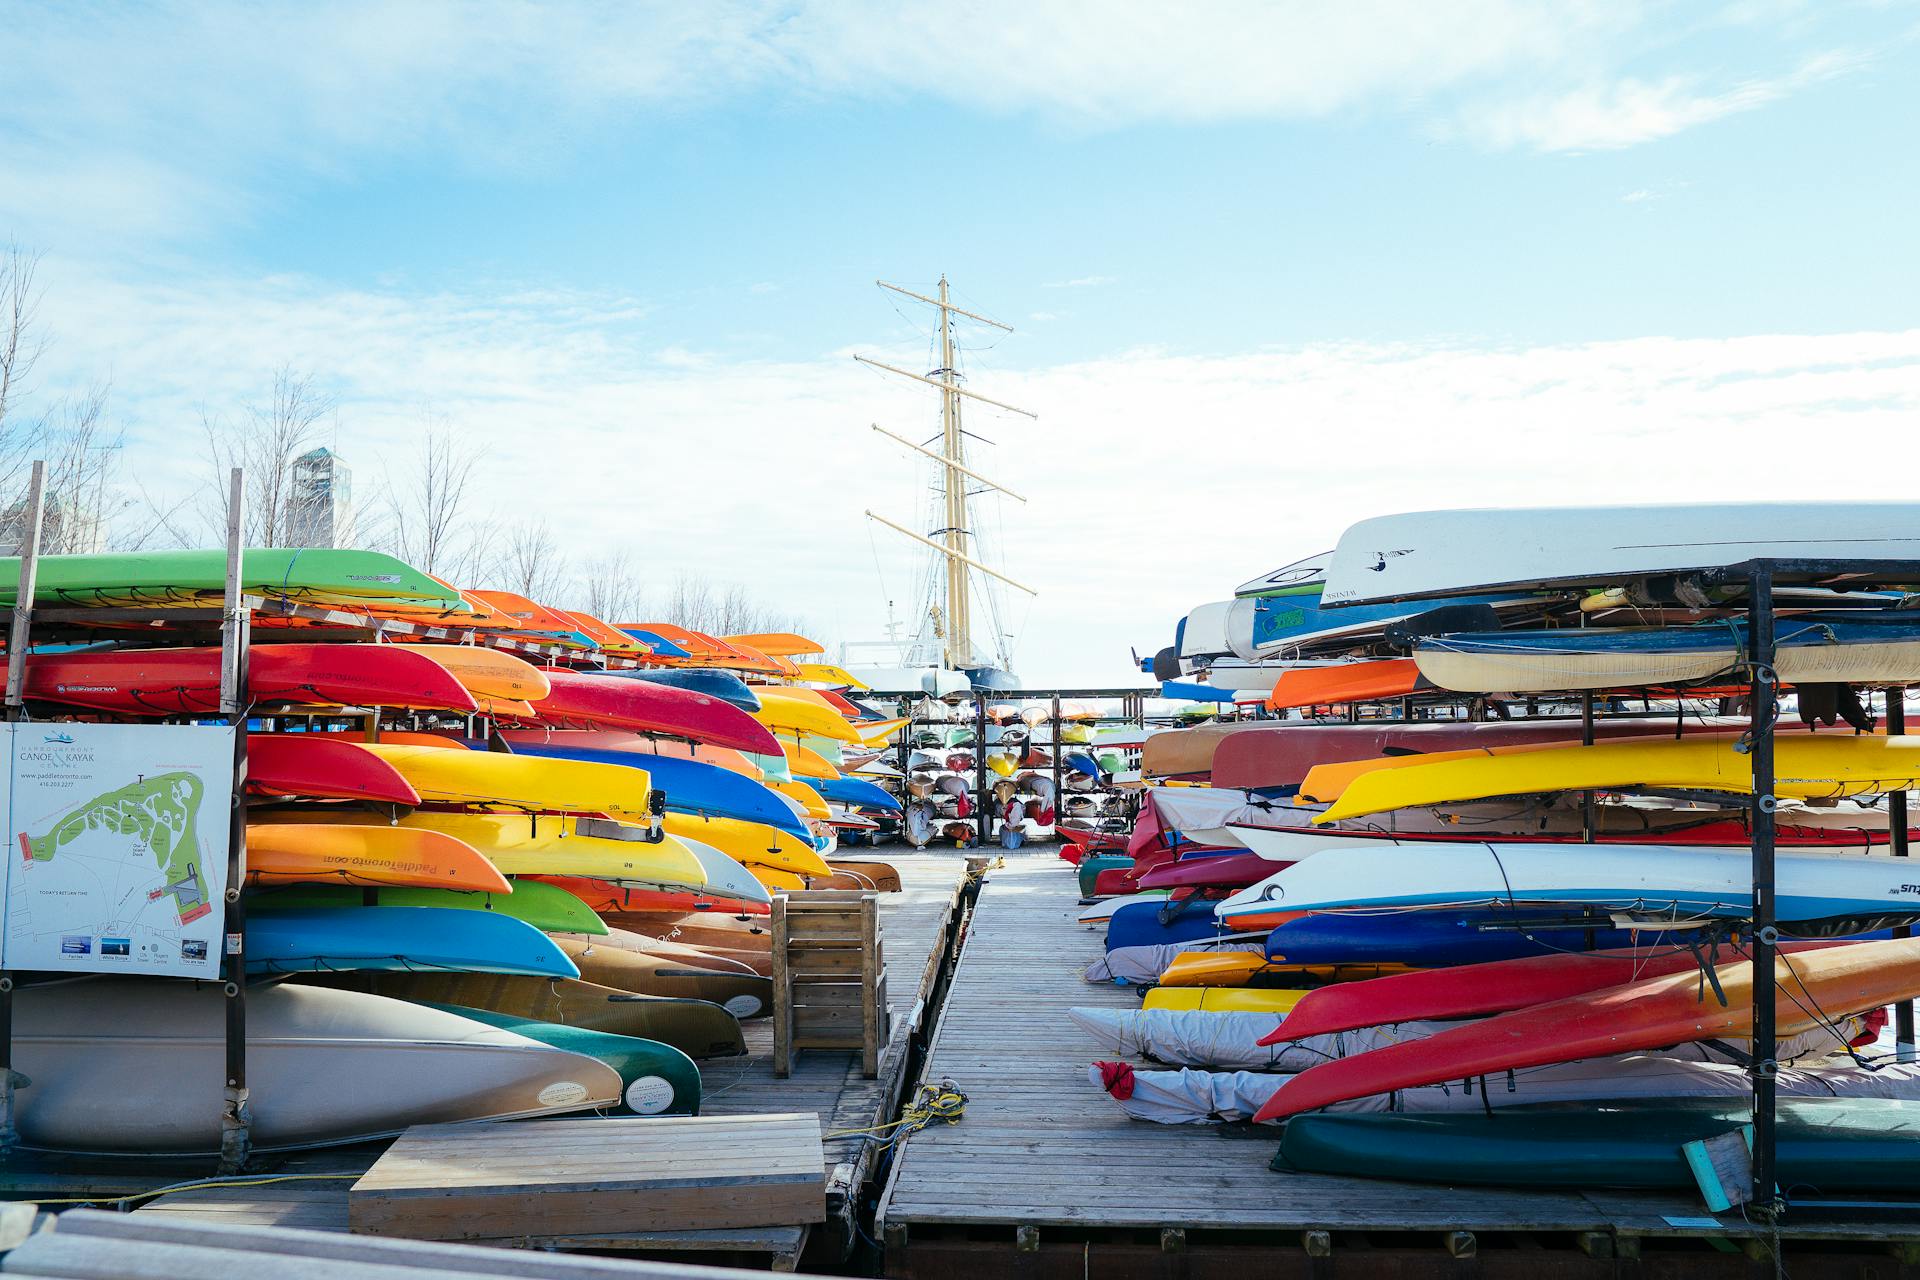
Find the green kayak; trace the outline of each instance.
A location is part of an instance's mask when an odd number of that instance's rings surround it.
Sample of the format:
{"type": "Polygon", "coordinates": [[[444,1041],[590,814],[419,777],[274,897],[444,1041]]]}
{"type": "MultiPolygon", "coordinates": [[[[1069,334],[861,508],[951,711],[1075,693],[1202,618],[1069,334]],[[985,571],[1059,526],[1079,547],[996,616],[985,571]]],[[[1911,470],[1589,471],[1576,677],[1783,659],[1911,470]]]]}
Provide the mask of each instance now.
{"type": "MultiPolygon", "coordinates": [[[[1621,1103],[1551,1104],[1443,1114],[1307,1114],[1288,1120],[1273,1169],[1458,1185],[1523,1186],[1530,1189],[1610,1187],[1685,1190],[1697,1186],[1681,1148],[1686,1143],[1735,1132],[1749,1121],[1746,1101],[1714,1098],[1621,1103]]],[[[1920,1193],[1920,1102],[1874,1099],[1782,1098],[1777,1107],[1778,1182],[1786,1190],[1813,1193],[1920,1193]]]]}
{"type": "MultiPolygon", "coordinates": [[[[386,554],[361,550],[318,548],[247,549],[243,556],[243,588],[250,593],[319,605],[406,604],[435,609],[463,610],[457,594],[422,572],[386,554]]],[[[184,604],[217,600],[224,592],[227,555],[223,549],[45,556],[37,564],[35,603],[126,606],[184,604]]],[[[17,601],[18,557],[0,557],[0,605],[10,606],[17,601]]]]}
{"type": "Polygon", "coordinates": [[[622,1101],[626,1110],[639,1115],[698,1115],[702,1094],[702,1080],[696,1064],[680,1050],[655,1041],[512,1016],[465,1006],[420,1002],[430,1007],[502,1029],[562,1050],[597,1058],[617,1072],[623,1081],[622,1101]]]}
{"type": "Polygon", "coordinates": [[[443,907],[490,911],[518,919],[542,931],[604,935],[609,931],[603,920],[582,900],[558,886],[541,881],[516,879],[514,893],[506,894],[419,887],[364,887],[330,884],[306,884],[254,891],[248,897],[250,910],[265,911],[370,905],[387,906],[443,907]]]}
{"type": "Polygon", "coordinates": [[[1094,896],[1097,877],[1101,871],[1119,868],[1130,868],[1136,859],[1125,855],[1096,854],[1084,857],[1077,866],[1078,886],[1082,897],[1094,896]]]}

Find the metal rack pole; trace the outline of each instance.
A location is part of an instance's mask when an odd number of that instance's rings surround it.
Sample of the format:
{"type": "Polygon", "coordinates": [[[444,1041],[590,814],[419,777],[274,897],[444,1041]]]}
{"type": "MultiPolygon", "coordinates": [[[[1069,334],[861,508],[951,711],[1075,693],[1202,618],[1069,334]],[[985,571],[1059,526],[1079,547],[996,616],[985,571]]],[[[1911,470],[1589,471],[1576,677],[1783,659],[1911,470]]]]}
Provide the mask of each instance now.
{"type": "MultiPolygon", "coordinates": [[[[1897,857],[1909,857],[1909,797],[1906,791],[1894,791],[1888,797],[1891,854],[1897,857]]],[[[1915,1061],[1915,1007],[1913,1001],[1903,1001],[1894,1006],[1895,1022],[1896,1057],[1901,1062],[1915,1061]]],[[[1903,685],[1886,691],[1886,730],[1889,737],[1904,736],[1906,732],[1904,699],[1906,691],[1903,685]]],[[[1911,926],[1901,925],[1892,930],[1895,937],[1912,937],[1911,926]]]]}
{"type": "Polygon", "coordinates": [[[230,471],[227,540],[227,565],[222,633],[221,710],[234,730],[234,768],[229,820],[228,878],[224,897],[225,1021],[225,1082],[220,1164],[222,1174],[238,1173],[250,1156],[250,1116],[247,1058],[245,910],[242,892],[246,873],[247,685],[249,614],[243,591],[244,474],[239,467],[230,471]]]}
{"type": "Polygon", "coordinates": [[[1065,799],[1063,787],[1061,700],[1057,691],[1051,698],[1050,739],[1051,772],[1053,785],[1056,840],[1060,822],[1065,814],[1065,799]]]}
{"type": "Polygon", "coordinates": [[[975,694],[975,782],[977,813],[976,830],[976,847],[984,847],[993,835],[993,819],[989,808],[990,792],[988,777],[986,732],[988,716],[988,695],[984,691],[975,694]]]}
{"type": "Polygon", "coordinates": [[[1776,1189],[1776,1093],[1775,946],[1777,939],[1775,915],[1775,721],[1778,709],[1778,686],[1774,670],[1775,634],[1771,571],[1757,568],[1750,577],[1749,607],[1750,716],[1749,739],[1753,779],[1751,823],[1753,934],[1751,945],[1753,1185],[1753,1204],[1762,1215],[1776,1215],[1781,1208],[1776,1189]]]}
{"type": "MultiPolygon", "coordinates": [[[[34,599],[43,514],[45,462],[36,460],[32,465],[25,525],[19,551],[19,573],[9,635],[5,697],[5,719],[11,724],[24,715],[24,681],[34,599]]],[[[16,1078],[11,1062],[14,981],[12,971],[0,968],[0,1156],[10,1155],[19,1140],[15,1119],[15,1087],[26,1082],[16,1078]]]]}

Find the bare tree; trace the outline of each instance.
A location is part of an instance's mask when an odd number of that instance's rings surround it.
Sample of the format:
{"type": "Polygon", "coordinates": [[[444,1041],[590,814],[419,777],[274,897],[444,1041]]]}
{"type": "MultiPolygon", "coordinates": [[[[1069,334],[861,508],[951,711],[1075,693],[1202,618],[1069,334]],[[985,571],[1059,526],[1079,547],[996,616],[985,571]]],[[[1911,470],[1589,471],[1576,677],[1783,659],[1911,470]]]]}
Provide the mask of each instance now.
{"type": "Polygon", "coordinates": [[[40,425],[41,451],[46,464],[45,491],[47,496],[40,548],[49,555],[99,551],[108,543],[105,525],[109,517],[110,492],[123,442],[107,421],[109,386],[100,382],[78,396],[59,401],[40,425]]]}
{"type": "Polygon", "coordinates": [[[808,623],[797,615],[780,611],[759,602],[743,587],[737,584],[728,584],[716,591],[714,584],[683,573],[676,577],[663,605],[658,620],[715,636],[775,632],[806,632],[808,623]]]}
{"type": "Polygon", "coordinates": [[[585,562],[578,589],[584,600],[584,611],[602,620],[611,622],[632,621],[643,611],[643,587],[633,570],[629,552],[623,548],[585,562]]]}
{"type": "Polygon", "coordinates": [[[29,374],[46,348],[35,321],[42,292],[36,282],[39,256],[11,243],[0,254],[0,485],[11,491],[34,444],[29,433],[18,431],[9,416],[29,374]]]}
{"type": "Polygon", "coordinates": [[[289,364],[275,372],[269,401],[246,405],[238,422],[202,414],[211,470],[206,505],[209,530],[223,538],[227,521],[228,475],[233,466],[244,469],[247,486],[244,536],[249,546],[272,547],[296,545],[306,533],[309,499],[294,482],[294,462],[318,444],[321,425],[337,404],[333,396],[316,388],[313,375],[296,373],[289,364]]]}
{"type": "Polygon", "coordinates": [[[469,585],[482,576],[492,556],[496,527],[490,522],[473,523],[469,506],[471,482],[482,454],[461,442],[445,419],[435,418],[426,430],[411,473],[396,483],[390,476],[387,485],[389,526],[382,540],[393,555],[426,572],[469,585]]]}
{"type": "Polygon", "coordinates": [[[494,571],[508,589],[529,599],[540,600],[550,598],[561,585],[565,565],[549,525],[544,520],[520,522],[506,532],[504,550],[494,571]]]}

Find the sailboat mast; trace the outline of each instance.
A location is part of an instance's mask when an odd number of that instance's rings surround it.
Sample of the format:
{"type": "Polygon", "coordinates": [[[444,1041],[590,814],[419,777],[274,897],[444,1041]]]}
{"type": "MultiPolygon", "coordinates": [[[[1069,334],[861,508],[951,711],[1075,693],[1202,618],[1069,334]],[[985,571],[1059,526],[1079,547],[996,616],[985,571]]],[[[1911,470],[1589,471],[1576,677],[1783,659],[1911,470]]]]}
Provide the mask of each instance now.
{"type": "Polygon", "coordinates": [[[940,315],[942,404],[945,514],[944,542],[950,553],[946,558],[946,665],[955,670],[971,663],[970,606],[966,537],[968,533],[966,479],[960,468],[964,463],[959,397],[957,389],[948,281],[943,274],[938,287],[940,315]]]}

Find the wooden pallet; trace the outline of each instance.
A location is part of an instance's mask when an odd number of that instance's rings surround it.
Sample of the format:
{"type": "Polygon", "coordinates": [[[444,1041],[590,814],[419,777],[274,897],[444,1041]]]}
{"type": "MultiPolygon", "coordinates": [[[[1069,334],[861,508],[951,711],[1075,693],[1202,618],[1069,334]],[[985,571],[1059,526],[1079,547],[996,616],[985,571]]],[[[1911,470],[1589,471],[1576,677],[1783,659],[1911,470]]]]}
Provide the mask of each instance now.
{"type": "Polygon", "coordinates": [[[419,1126],[409,1130],[355,1183],[348,1197],[350,1223],[355,1232],[434,1240],[496,1240],[531,1243],[643,1230],[688,1230],[792,1226],[825,1220],[825,1176],[819,1117],[811,1113],[761,1116],[529,1121],[419,1126]]]}
{"type": "Polygon", "coordinates": [[[805,1049],[860,1050],[863,1075],[870,1079],[879,1075],[881,1053],[889,1038],[885,961],[878,919],[878,894],[866,891],[811,891],[796,895],[775,895],[772,912],[775,1055],[774,1073],[782,1078],[791,1074],[793,1053],[805,1049]]]}

